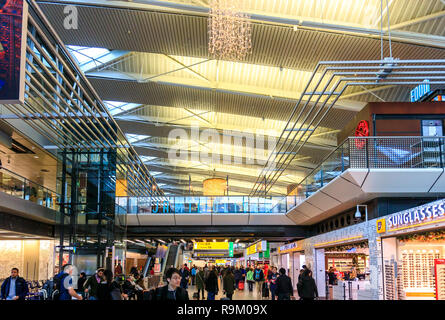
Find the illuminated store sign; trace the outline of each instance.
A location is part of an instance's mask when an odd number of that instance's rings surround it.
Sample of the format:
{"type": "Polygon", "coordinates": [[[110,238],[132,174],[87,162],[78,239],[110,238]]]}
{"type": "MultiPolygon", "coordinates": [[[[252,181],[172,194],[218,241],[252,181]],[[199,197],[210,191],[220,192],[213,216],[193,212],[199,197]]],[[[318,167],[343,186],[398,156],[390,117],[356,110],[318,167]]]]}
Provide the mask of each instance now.
{"type": "Polygon", "coordinates": [[[267,241],[261,241],[257,243],[252,245],[247,248],[247,255],[251,255],[256,253],[258,252],[262,252],[267,250],[267,241]]]}
{"type": "Polygon", "coordinates": [[[427,93],[430,91],[430,87],[429,80],[424,80],[425,84],[422,84],[414,88],[410,93],[410,100],[411,102],[415,102],[417,101],[427,93]]]}
{"type": "Polygon", "coordinates": [[[194,245],[194,250],[229,250],[229,242],[195,242],[194,245]]]}
{"type": "Polygon", "coordinates": [[[283,253],[290,252],[296,250],[298,246],[297,242],[293,242],[279,247],[279,253],[283,253]]]}
{"type": "Polygon", "coordinates": [[[27,3],[22,0],[9,0],[7,1],[0,1],[0,92],[0,103],[19,103],[24,101],[24,86],[26,47],[27,17],[27,3]]]}
{"type": "Polygon", "coordinates": [[[434,220],[441,217],[445,216],[445,200],[441,200],[424,206],[409,210],[403,211],[394,216],[387,218],[387,223],[389,228],[393,228],[397,227],[402,226],[421,223],[427,220],[434,220]]]}

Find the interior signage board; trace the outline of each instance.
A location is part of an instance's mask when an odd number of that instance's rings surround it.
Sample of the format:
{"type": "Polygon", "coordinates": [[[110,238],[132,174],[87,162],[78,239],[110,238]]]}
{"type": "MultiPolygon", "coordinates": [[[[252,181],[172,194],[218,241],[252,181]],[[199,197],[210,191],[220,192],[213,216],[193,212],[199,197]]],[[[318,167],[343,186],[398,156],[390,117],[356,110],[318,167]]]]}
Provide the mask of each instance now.
{"type": "Polygon", "coordinates": [[[426,205],[403,211],[386,219],[386,223],[389,229],[393,229],[399,227],[409,226],[413,226],[427,221],[433,221],[437,219],[445,216],[445,199],[440,200],[426,205]]]}
{"type": "Polygon", "coordinates": [[[229,250],[229,242],[195,242],[194,245],[194,250],[229,250]]]}
{"type": "Polygon", "coordinates": [[[263,252],[267,250],[267,241],[260,241],[250,246],[246,249],[247,251],[247,255],[251,255],[256,253],[259,252],[263,252]]]}
{"type": "Polygon", "coordinates": [[[26,45],[27,23],[28,6],[25,0],[0,0],[0,104],[16,104],[24,102],[24,88],[26,57],[26,45]]]}
{"type": "Polygon", "coordinates": [[[416,102],[421,98],[427,93],[430,92],[430,87],[429,80],[424,80],[424,84],[421,84],[414,88],[410,93],[410,102],[416,102]]]}

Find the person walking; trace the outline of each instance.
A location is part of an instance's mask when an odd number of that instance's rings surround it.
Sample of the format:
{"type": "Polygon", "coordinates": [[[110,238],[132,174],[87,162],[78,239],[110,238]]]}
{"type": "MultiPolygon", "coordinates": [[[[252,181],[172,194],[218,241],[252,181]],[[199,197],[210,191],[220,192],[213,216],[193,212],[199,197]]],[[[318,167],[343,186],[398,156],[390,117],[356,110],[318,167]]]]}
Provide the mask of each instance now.
{"type": "Polygon", "coordinates": [[[24,278],[20,277],[18,268],[12,268],[10,277],[9,277],[2,283],[1,288],[1,300],[25,300],[25,298],[28,293],[28,286],[24,278]]]}
{"type": "Polygon", "coordinates": [[[246,279],[245,280],[246,276],[246,272],[247,274],[246,270],[242,264],[240,268],[240,270],[242,275],[242,279],[243,283],[246,279]]]}
{"type": "Polygon", "coordinates": [[[200,267],[196,275],[196,287],[198,291],[198,300],[200,300],[200,294],[202,291],[202,300],[206,299],[205,298],[204,294],[205,284],[205,274],[202,267],[200,267]]]}
{"type": "Polygon", "coordinates": [[[101,282],[103,278],[105,270],[103,268],[99,268],[96,272],[96,274],[88,278],[84,284],[84,291],[89,294],[89,300],[98,300],[97,293],[98,286],[101,282]]]}
{"type": "Polygon", "coordinates": [[[229,300],[233,300],[232,299],[236,284],[234,275],[233,274],[231,269],[229,268],[226,272],[223,278],[223,290],[225,291],[226,295],[229,300]]]}
{"type": "Polygon", "coordinates": [[[336,285],[337,283],[337,277],[335,273],[335,268],[331,267],[330,268],[328,272],[328,279],[329,285],[336,285]]]}
{"type": "Polygon", "coordinates": [[[188,291],[180,286],[182,278],[179,270],[175,268],[171,268],[167,270],[166,277],[168,285],[151,290],[149,296],[151,297],[147,300],[158,301],[171,301],[184,302],[189,301],[188,291]]]}
{"type": "Polygon", "coordinates": [[[107,269],[108,270],[104,270],[102,279],[98,286],[97,291],[97,297],[99,301],[122,300],[123,300],[125,295],[122,293],[122,289],[120,285],[114,280],[112,271],[107,269]]]}
{"type": "Polygon", "coordinates": [[[121,275],[123,270],[122,271],[122,267],[120,263],[119,261],[115,268],[114,273],[116,276],[121,275]]]}
{"type": "Polygon", "coordinates": [[[239,282],[243,281],[242,280],[242,276],[243,277],[240,269],[238,268],[237,267],[234,271],[234,275],[236,287],[237,290],[239,287],[239,282]]]}
{"type": "Polygon", "coordinates": [[[252,269],[248,268],[247,270],[246,279],[248,283],[249,291],[250,292],[254,291],[253,290],[253,285],[255,281],[254,280],[254,273],[252,269]]]}
{"type": "Polygon", "coordinates": [[[257,297],[262,297],[262,289],[265,277],[264,278],[264,273],[262,269],[261,269],[259,265],[258,264],[254,272],[254,279],[256,283],[256,287],[257,297]]]}
{"type": "Polygon", "coordinates": [[[82,296],[82,298],[85,298],[84,285],[87,279],[86,274],[85,272],[81,272],[77,282],[77,288],[76,292],[82,296]]]}
{"type": "Polygon", "coordinates": [[[191,273],[191,284],[194,285],[195,285],[195,281],[196,277],[197,269],[195,265],[193,265],[193,266],[190,273],[191,273]]]}
{"type": "Polygon", "coordinates": [[[62,267],[62,271],[57,275],[57,282],[56,287],[59,291],[59,300],[73,300],[73,298],[77,300],[83,300],[82,296],[78,294],[73,288],[72,279],[73,267],[70,263],[62,267]]]}
{"type": "Polygon", "coordinates": [[[271,271],[269,271],[268,278],[269,287],[271,294],[271,299],[274,300],[275,300],[276,296],[276,290],[277,286],[276,282],[278,277],[277,269],[276,267],[272,267],[271,271]]]}
{"type": "Polygon", "coordinates": [[[207,300],[215,300],[215,296],[216,296],[219,290],[218,283],[218,276],[215,267],[213,267],[208,276],[205,282],[205,288],[208,293],[207,298],[207,300]]]}
{"type": "Polygon", "coordinates": [[[314,298],[318,298],[318,292],[317,287],[315,281],[312,277],[312,271],[308,269],[306,269],[303,274],[298,284],[300,297],[303,300],[314,300],[314,298]]]}
{"type": "Polygon", "coordinates": [[[290,300],[290,297],[293,296],[293,288],[291,280],[286,274],[286,270],[284,268],[280,268],[279,272],[280,274],[277,279],[276,282],[276,291],[275,291],[278,298],[278,300],[290,300]]]}
{"type": "Polygon", "coordinates": [[[188,287],[188,283],[190,275],[190,272],[187,267],[187,264],[184,264],[181,268],[180,270],[181,280],[180,284],[181,288],[187,289],[188,287]]]}

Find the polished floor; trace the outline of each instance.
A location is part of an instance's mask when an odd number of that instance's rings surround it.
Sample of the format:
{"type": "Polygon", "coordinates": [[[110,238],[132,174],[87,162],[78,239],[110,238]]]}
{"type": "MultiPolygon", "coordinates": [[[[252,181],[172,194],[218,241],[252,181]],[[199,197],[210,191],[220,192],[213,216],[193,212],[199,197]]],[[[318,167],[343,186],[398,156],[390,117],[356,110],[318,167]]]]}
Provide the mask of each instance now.
{"type": "MultiPolygon", "coordinates": [[[[261,294],[258,294],[256,284],[254,284],[252,293],[248,289],[247,282],[244,289],[245,290],[235,290],[235,291],[232,298],[234,300],[271,300],[270,293],[268,298],[265,298],[261,297],[261,294]]],[[[215,299],[215,300],[219,300],[225,296],[222,290],[221,284],[221,280],[219,278],[218,280],[219,286],[219,290],[218,294],[215,299]]],[[[196,286],[192,285],[193,286],[189,286],[187,290],[189,294],[190,299],[192,299],[194,293],[197,292],[196,286]]],[[[205,292],[205,299],[207,299],[207,292],[205,292]]],[[[296,299],[298,299],[298,296],[296,292],[295,293],[296,299]]],[[[202,292],[200,298],[202,299],[202,292]]]]}

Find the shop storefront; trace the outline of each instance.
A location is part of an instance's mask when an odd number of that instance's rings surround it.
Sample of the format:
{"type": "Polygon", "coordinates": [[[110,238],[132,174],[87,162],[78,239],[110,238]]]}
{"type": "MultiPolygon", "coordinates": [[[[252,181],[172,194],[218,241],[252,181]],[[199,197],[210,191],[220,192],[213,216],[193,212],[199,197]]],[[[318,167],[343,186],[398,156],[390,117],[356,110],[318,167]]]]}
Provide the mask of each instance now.
{"type": "Polygon", "coordinates": [[[381,227],[384,274],[384,299],[389,300],[445,300],[445,199],[422,206],[404,211],[385,219],[379,221],[381,227]]]}
{"type": "Polygon", "coordinates": [[[269,243],[266,241],[260,241],[251,245],[246,248],[244,258],[245,256],[246,267],[254,267],[259,264],[261,267],[266,265],[270,265],[270,252],[269,243]]]}
{"type": "Polygon", "coordinates": [[[305,263],[305,257],[304,250],[302,246],[302,241],[299,241],[291,243],[279,247],[278,252],[280,256],[281,264],[279,267],[283,267],[286,271],[292,281],[293,286],[295,290],[297,289],[298,277],[302,268],[305,263]]]}

